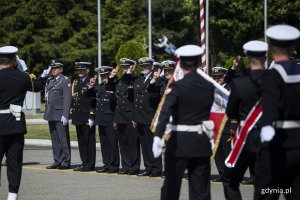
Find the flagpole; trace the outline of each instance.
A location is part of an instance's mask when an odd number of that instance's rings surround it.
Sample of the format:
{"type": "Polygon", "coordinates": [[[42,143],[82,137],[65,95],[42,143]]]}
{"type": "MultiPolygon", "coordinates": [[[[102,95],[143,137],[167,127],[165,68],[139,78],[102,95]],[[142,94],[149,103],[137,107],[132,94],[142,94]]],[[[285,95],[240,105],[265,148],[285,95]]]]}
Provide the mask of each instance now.
{"type": "MultiPolygon", "coordinates": [[[[102,58],[101,43],[101,0],[97,0],[98,8],[98,66],[96,67],[101,67],[102,63],[102,58]]],[[[100,75],[98,75],[98,79],[99,83],[101,82],[100,75]]]]}
{"type": "Polygon", "coordinates": [[[205,31],[206,37],[205,35],[206,41],[205,40],[206,45],[206,72],[208,75],[210,70],[209,69],[209,0],[206,0],[206,9],[205,13],[206,11],[205,15],[206,15],[205,19],[206,19],[205,31]]]}
{"type": "MultiPolygon", "coordinates": [[[[267,0],[264,0],[264,39],[266,43],[267,41],[266,31],[268,22],[267,19],[267,11],[268,9],[267,4],[267,0]]],[[[265,68],[269,67],[268,66],[268,54],[265,62],[265,68]]]]}
{"type": "Polygon", "coordinates": [[[148,0],[148,34],[149,34],[148,38],[149,36],[148,41],[149,39],[148,44],[148,57],[152,58],[152,15],[151,4],[151,0],[148,0]]]}
{"type": "Polygon", "coordinates": [[[205,23],[204,6],[204,0],[199,0],[200,14],[200,44],[204,51],[203,52],[202,57],[202,61],[201,65],[202,69],[204,69],[205,70],[207,65],[206,64],[206,43],[205,38],[206,40],[205,35],[206,35],[205,30],[206,32],[205,27],[205,23]]]}

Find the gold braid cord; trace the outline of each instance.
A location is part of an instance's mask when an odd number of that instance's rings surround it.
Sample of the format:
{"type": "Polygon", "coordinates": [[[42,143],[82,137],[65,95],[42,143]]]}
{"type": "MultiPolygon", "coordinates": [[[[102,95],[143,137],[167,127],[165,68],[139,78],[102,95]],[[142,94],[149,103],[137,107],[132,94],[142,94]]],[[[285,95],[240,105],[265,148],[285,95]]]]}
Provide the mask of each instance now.
{"type": "Polygon", "coordinates": [[[30,109],[29,109],[27,105],[26,98],[25,99],[25,106],[27,110],[31,110],[33,109],[33,106],[34,102],[33,104],[34,94],[33,94],[35,91],[34,86],[33,79],[36,79],[36,76],[33,74],[29,74],[28,72],[24,72],[29,76],[31,82],[32,90],[32,104],[30,109]]]}
{"type": "Polygon", "coordinates": [[[216,154],[217,150],[219,146],[220,141],[224,127],[228,118],[226,114],[225,114],[223,118],[219,128],[217,137],[214,148],[212,152],[211,158],[210,156],[211,161],[213,160],[216,154]]]}
{"type": "Polygon", "coordinates": [[[151,124],[150,129],[153,132],[151,133],[155,133],[156,129],[156,125],[158,124],[155,124],[158,119],[160,113],[164,104],[166,97],[167,93],[166,95],[166,91],[169,87],[171,83],[173,83],[174,80],[173,75],[168,82],[168,83],[164,92],[163,97],[162,97],[157,109],[151,124]]]}

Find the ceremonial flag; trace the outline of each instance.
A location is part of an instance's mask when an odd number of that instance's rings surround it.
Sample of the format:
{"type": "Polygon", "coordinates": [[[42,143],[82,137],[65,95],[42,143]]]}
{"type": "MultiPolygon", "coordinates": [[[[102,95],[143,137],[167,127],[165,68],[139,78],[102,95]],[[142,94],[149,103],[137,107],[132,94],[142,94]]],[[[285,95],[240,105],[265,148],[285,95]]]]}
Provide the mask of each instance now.
{"type": "MultiPolygon", "coordinates": [[[[206,74],[200,69],[198,69],[197,72],[200,75],[205,79],[210,82],[216,87],[215,94],[214,103],[212,107],[211,112],[210,119],[214,121],[215,125],[214,133],[214,141],[216,140],[219,128],[221,123],[224,116],[229,94],[229,91],[227,90],[210,77],[206,74]]],[[[170,84],[183,78],[183,72],[179,65],[180,65],[178,60],[172,77],[169,81],[168,85],[156,112],[151,125],[151,132],[155,132],[161,110],[168,92],[168,88],[170,84]]],[[[168,138],[171,133],[170,128],[169,130],[168,125],[165,132],[165,137],[168,138]]],[[[170,122],[171,124],[171,120],[170,118],[170,122]]]]}

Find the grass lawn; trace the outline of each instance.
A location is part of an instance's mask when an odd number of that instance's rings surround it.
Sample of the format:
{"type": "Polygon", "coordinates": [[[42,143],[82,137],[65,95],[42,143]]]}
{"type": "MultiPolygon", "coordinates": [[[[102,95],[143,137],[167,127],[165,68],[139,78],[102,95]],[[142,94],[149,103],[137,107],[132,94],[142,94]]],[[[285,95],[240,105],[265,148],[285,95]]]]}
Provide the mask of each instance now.
{"type": "Polygon", "coordinates": [[[41,112],[40,114],[32,115],[25,115],[26,119],[38,119],[43,118],[43,114],[41,112]]]}
{"type": "Polygon", "coordinates": [[[40,109],[41,113],[34,115],[26,115],[26,119],[38,119],[43,118],[43,114],[45,110],[45,103],[43,102],[41,102],[41,108],[40,109]]]}
{"type": "MultiPolygon", "coordinates": [[[[27,133],[25,136],[26,139],[49,139],[50,141],[50,134],[48,124],[39,125],[35,124],[31,124],[33,125],[27,125],[27,133]]],[[[73,125],[69,125],[70,135],[70,140],[73,141],[77,141],[76,131],[75,130],[75,126],[73,125]]],[[[96,141],[99,142],[99,138],[96,136],[96,141]]],[[[96,135],[99,135],[98,134],[96,131],[96,135]]]]}
{"type": "MultiPolygon", "coordinates": [[[[51,140],[50,135],[48,124],[27,124],[27,133],[25,136],[26,139],[47,139],[51,140]]],[[[75,127],[74,125],[69,125],[70,136],[70,140],[73,141],[77,141],[77,139],[75,127]]],[[[43,113],[39,113],[41,114],[33,115],[26,115],[26,119],[38,119],[43,118],[43,113]]],[[[44,112],[45,108],[45,103],[42,102],[41,105],[41,112],[44,112]]],[[[99,142],[99,135],[97,130],[96,133],[96,141],[99,142]]],[[[95,129],[98,130],[98,129],[99,128],[95,129]]]]}

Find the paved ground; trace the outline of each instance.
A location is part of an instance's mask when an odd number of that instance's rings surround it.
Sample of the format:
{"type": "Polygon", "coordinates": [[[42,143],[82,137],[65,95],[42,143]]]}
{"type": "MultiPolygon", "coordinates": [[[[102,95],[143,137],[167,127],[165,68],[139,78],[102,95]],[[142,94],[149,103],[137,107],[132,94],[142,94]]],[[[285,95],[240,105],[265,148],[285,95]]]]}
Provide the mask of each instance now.
{"type": "MultiPolygon", "coordinates": [[[[19,194],[20,200],[106,200],[155,200],[159,199],[160,193],[160,188],[163,183],[163,179],[159,178],[144,178],[133,176],[98,174],[94,172],[82,173],[69,170],[64,171],[54,170],[46,170],[45,166],[52,164],[52,152],[50,147],[40,147],[26,146],[24,153],[24,162],[22,182],[19,194]]],[[[211,186],[212,200],[224,200],[222,184],[213,183],[211,186]]],[[[7,192],[6,167],[2,167],[1,179],[2,183],[0,193],[0,200],[6,199],[7,192]]],[[[253,186],[241,186],[243,197],[243,199],[249,200],[252,199],[253,186]]],[[[188,182],[183,180],[180,199],[184,200],[188,200],[188,182]]],[[[72,148],[72,167],[77,166],[80,162],[77,148],[72,148]]],[[[100,149],[97,149],[97,166],[101,166],[101,154],[100,149]]],[[[212,167],[212,174],[216,175],[216,169],[214,165],[212,167]]]]}

